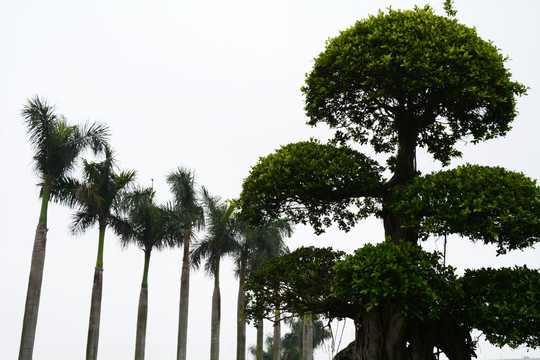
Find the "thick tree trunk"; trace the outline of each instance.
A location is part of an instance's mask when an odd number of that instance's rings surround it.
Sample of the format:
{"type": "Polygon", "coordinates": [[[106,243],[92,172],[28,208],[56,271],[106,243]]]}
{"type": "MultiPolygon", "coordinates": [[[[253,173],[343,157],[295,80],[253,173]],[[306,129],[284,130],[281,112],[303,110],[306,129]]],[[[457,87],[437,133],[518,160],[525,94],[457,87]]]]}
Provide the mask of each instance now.
{"type": "Polygon", "coordinates": [[[243,311],[244,307],[245,299],[245,292],[243,287],[245,275],[245,261],[243,261],[240,266],[239,287],[238,293],[237,308],[237,353],[236,360],[245,360],[246,348],[246,324],[243,311]]]}
{"type": "Polygon", "coordinates": [[[145,261],[143,274],[143,278],[141,286],[139,301],[137,321],[136,341],[135,354],[135,360],[144,360],[145,356],[145,344],[147,323],[148,309],[148,274],[150,258],[151,252],[145,250],[145,261]]]}
{"type": "Polygon", "coordinates": [[[211,339],[210,360],[219,360],[220,335],[220,294],[219,283],[216,282],[214,288],[212,300],[211,323],[211,339]]]}
{"type": "Polygon", "coordinates": [[[304,316],[303,327],[303,355],[302,360],[313,360],[313,327],[312,316],[313,315],[309,314],[304,316]]]}
{"type": "Polygon", "coordinates": [[[104,270],[96,267],[94,276],[90,311],[89,326],[87,342],[86,359],[89,360],[96,360],[97,358],[99,338],[100,318],[101,310],[102,290],[103,272],[104,270]]]}
{"type": "Polygon", "coordinates": [[[403,315],[386,310],[364,312],[357,320],[356,347],[355,351],[357,360],[404,360],[408,359],[406,346],[407,342],[406,337],[407,323],[406,319],[403,315]]]}
{"type": "Polygon", "coordinates": [[[274,350],[273,359],[276,360],[281,360],[281,330],[280,311],[276,309],[275,314],[275,319],[273,330],[273,344],[274,350]]]}
{"type": "Polygon", "coordinates": [[[394,195],[396,190],[409,184],[416,175],[417,168],[416,166],[417,126],[417,120],[413,116],[409,116],[403,112],[395,120],[398,136],[398,146],[393,175],[386,185],[387,190],[383,200],[383,221],[386,237],[391,239],[396,244],[401,240],[413,243],[417,243],[418,237],[415,232],[403,228],[404,220],[403,216],[392,213],[389,208],[394,200],[394,195]]]}
{"type": "Polygon", "coordinates": [[[257,320],[257,324],[256,326],[257,330],[256,341],[256,360],[262,360],[263,358],[263,348],[264,334],[263,325],[264,323],[262,318],[257,320]]]}
{"type": "Polygon", "coordinates": [[[136,339],[135,360],[144,360],[145,356],[145,343],[147,323],[148,307],[148,288],[141,288],[140,293],[138,310],[137,325],[136,339]]]}
{"type": "Polygon", "coordinates": [[[99,234],[98,251],[91,298],[91,304],[89,320],[89,325],[87,341],[86,358],[88,360],[96,360],[97,358],[99,340],[100,318],[101,311],[102,293],[103,269],[104,235],[105,237],[105,225],[100,226],[99,234]]]}
{"type": "Polygon", "coordinates": [[[19,356],[19,360],[31,360],[32,357],[36,331],[41,289],[46,249],[47,231],[47,224],[41,222],[37,225],[33,250],[31,264],[24,316],[19,356]]]}
{"type": "Polygon", "coordinates": [[[41,209],[38,223],[35,234],[31,263],[23,323],[19,355],[19,360],[31,360],[33,355],[33,349],[35,340],[42,282],[46,250],[47,234],[47,218],[48,204],[50,196],[50,184],[46,178],[46,183],[43,188],[41,209]]]}
{"type": "Polygon", "coordinates": [[[190,275],[189,248],[189,238],[184,239],[184,245],[181,279],[179,311],[178,344],[177,345],[177,360],[187,360],[187,346],[188,324],[189,291],[190,275]]]}

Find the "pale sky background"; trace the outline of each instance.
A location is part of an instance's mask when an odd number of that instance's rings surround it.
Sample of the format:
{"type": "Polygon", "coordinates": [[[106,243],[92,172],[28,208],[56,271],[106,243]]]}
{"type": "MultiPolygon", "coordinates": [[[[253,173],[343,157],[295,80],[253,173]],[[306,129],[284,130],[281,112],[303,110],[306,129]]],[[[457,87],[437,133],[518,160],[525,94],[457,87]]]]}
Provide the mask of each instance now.
{"type": "MultiPolygon", "coordinates": [[[[100,121],[109,124],[120,167],[137,171],[140,186],[154,185],[160,203],[171,199],[164,177],[179,165],[196,170],[197,182],[224,199],[238,197],[243,179],[258,159],[284,144],[316,137],[324,141],[330,136],[328,130],[307,128],[300,87],[327,40],[380,8],[412,8],[415,3],[423,7],[424,1],[308,0],[240,1],[135,0],[53,1],[0,0],[0,284],[0,360],[17,359],[34,233],[40,206],[33,167],[31,149],[20,112],[27,99],[37,94],[48,98],[71,122],[100,121]]],[[[509,136],[476,146],[463,144],[464,159],[453,161],[452,166],[466,162],[501,166],[524,173],[535,180],[540,178],[539,146],[540,82],[540,1],[464,1],[454,1],[460,22],[476,27],[481,38],[492,40],[511,59],[508,64],[515,79],[530,87],[529,95],[518,100],[519,115],[509,136]]],[[[97,229],[77,238],[67,233],[72,211],[58,205],[49,206],[48,241],[34,359],[84,359],[91,290],[97,247],[97,229]]],[[[134,353],[136,316],[143,262],[143,252],[136,248],[122,250],[111,231],[106,235],[104,285],[99,353],[101,360],[130,359],[134,353]]],[[[148,360],[175,359],[176,345],[181,251],[177,249],[153,253],[149,278],[149,311],[146,354],[148,360]]],[[[209,359],[212,280],[195,271],[191,281],[188,358],[209,359]]],[[[539,247],[495,258],[495,248],[471,243],[465,239],[451,238],[448,249],[448,262],[462,271],[467,267],[523,265],[540,267],[539,247]]],[[[302,245],[330,246],[350,252],[368,242],[381,240],[383,223],[374,218],[359,225],[348,234],[333,230],[317,238],[309,228],[298,226],[288,245],[293,249],[302,245]]],[[[231,262],[227,260],[221,271],[222,297],[221,359],[235,359],[235,349],[237,280],[233,277],[231,262]]],[[[478,351],[479,359],[540,357],[540,350],[495,348],[481,340],[478,351]]],[[[418,168],[425,172],[440,168],[428,157],[419,155],[418,168]]],[[[442,250],[442,241],[434,238],[425,247],[442,250]]],[[[342,348],[353,338],[352,328],[347,329],[342,342],[342,348]]],[[[247,345],[255,344],[255,330],[249,327],[247,345]]],[[[442,0],[430,2],[442,16],[442,0]]],[[[318,351],[316,360],[329,359],[331,354],[318,351]]],[[[268,323],[266,333],[272,333],[268,323]]]]}

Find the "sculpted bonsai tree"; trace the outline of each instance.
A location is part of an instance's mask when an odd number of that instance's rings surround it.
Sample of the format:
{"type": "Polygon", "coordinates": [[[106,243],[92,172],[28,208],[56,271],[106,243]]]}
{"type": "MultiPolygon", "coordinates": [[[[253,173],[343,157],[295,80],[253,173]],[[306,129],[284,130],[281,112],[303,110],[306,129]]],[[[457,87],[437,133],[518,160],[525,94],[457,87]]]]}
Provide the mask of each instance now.
{"type": "MultiPolygon", "coordinates": [[[[493,44],[478,37],[474,28],[467,27],[450,18],[436,15],[429,6],[407,11],[388,10],[360,21],[328,42],[325,51],[318,56],[303,88],[309,125],[327,124],[336,134],[327,144],[312,140],[283,146],[274,153],[260,159],[244,182],[240,201],[243,216],[256,224],[280,217],[311,225],[318,234],[334,223],[346,232],[362,218],[373,215],[382,218],[387,241],[399,249],[362,270],[376,276],[378,261],[398,269],[397,274],[415,275],[412,289],[434,286],[441,289],[466,286],[480,288],[490,280],[500,279],[497,270],[486,270],[486,277],[470,272],[461,280],[449,275],[450,268],[439,267],[436,257],[424,254],[418,246],[431,235],[459,234],[475,241],[497,244],[499,254],[533,245],[540,237],[540,190],[534,181],[521,174],[503,169],[469,165],[422,176],[416,167],[416,150],[422,147],[444,166],[461,153],[454,147],[458,141],[478,142],[505,135],[516,115],[516,97],[525,94],[526,86],[514,81],[505,65],[506,59],[493,44]],[[388,155],[384,166],[357,150],[358,144],[372,147],[376,153],[388,155]]],[[[529,342],[531,330],[516,324],[516,334],[510,335],[497,326],[485,326],[477,319],[483,312],[472,310],[476,295],[466,298],[458,293],[445,290],[441,293],[425,290],[433,295],[416,308],[415,297],[403,299],[401,307],[364,300],[358,293],[372,291],[385,298],[394,285],[394,275],[385,272],[381,283],[358,282],[356,292],[342,291],[331,285],[320,295],[325,301],[306,306],[304,300],[286,302],[285,308],[294,313],[322,313],[353,318],[357,324],[356,341],[347,358],[380,359],[433,358],[433,347],[438,346],[452,359],[471,358],[474,346],[468,333],[474,326],[494,335],[486,337],[498,343],[538,345],[538,339],[529,342]],[[440,305],[441,299],[448,302],[448,311],[431,316],[431,309],[440,305]]],[[[361,265],[342,266],[338,260],[328,269],[341,269],[329,283],[343,284],[340,279],[354,279],[361,265]]],[[[524,312],[538,310],[538,293],[531,290],[524,312]]],[[[255,304],[264,302],[260,290],[249,295],[255,304]]],[[[382,254],[368,252],[361,257],[361,264],[371,264],[366,260],[382,254]]],[[[531,271],[529,286],[538,280],[538,271],[531,271]]],[[[511,299],[515,287],[506,287],[506,300],[511,299]]],[[[506,316],[517,319],[519,312],[508,309],[506,316]]],[[[540,333],[538,321],[531,321],[536,334],[540,333]]],[[[268,305],[283,304],[280,297],[268,305]]],[[[275,271],[276,278],[290,275],[275,271]]],[[[354,263],[354,258],[346,258],[345,263],[354,263]]],[[[311,277],[320,285],[319,277],[311,277]]],[[[483,303],[491,306],[489,298],[483,303]]],[[[518,272],[524,269],[505,269],[518,272]]]]}

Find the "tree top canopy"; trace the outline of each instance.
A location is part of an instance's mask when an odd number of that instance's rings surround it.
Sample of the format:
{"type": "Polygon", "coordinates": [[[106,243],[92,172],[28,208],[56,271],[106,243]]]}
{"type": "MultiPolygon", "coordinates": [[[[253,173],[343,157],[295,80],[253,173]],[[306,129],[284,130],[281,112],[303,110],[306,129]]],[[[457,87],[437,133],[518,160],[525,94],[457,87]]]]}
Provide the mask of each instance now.
{"type": "Polygon", "coordinates": [[[467,138],[477,142],[506,134],[516,114],[515,97],[526,93],[526,86],[510,80],[511,74],[505,67],[506,59],[491,42],[482,40],[474,29],[458,23],[457,20],[435,15],[430,6],[404,11],[388,9],[388,13],[381,12],[361,21],[327,42],[326,49],[315,60],[314,68],[306,77],[306,83],[302,90],[306,98],[305,109],[311,126],[323,122],[337,130],[335,141],[353,140],[363,144],[370,143],[377,152],[392,153],[396,151],[403,135],[413,136],[416,145],[426,148],[438,160],[447,165],[452,157],[460,155],[454,146],[458,139],[467,138]]]}

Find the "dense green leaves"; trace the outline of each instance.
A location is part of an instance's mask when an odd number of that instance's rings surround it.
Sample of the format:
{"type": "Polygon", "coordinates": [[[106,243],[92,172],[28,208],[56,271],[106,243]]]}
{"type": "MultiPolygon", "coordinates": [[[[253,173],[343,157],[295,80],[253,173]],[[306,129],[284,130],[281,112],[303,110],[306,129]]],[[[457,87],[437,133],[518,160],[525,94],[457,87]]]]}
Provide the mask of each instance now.
{"type": "Polygon", "coordinates": [[[334,251],[329,248],[302,247],[281,257],[268,260],[260,269],[253,272],[247,277],[244,287],[246,291],[246,315],[251,319],[257,319],[263,316],[272,316],[274,309],[281,309],[283,314],[303,314],[308,312],[333,314],[337,316],[343,316],[340,302],[330,297],[331,286],[334,279],[334,273],[333,269],[335,262],[343,258],[344,252],[334,251]]]}
{"type": "Polygon", "coordinates": [[[381,169],[376,162],[350,148],[322,144],[314,140],[307,142],[300,142],[284,146],[274,153],[260,159],[244,182],[240,200],[243,216],[254,222],[261,222],[284,215],[296,222],[309,223],[320,233],[335,220],[342,229],[348,230],[359,219],[374,213],[376,209],[374,201],[370,199],[360,199],[367,196],[378,196],[381,189],[381,169]]]}
{"type": "Polygon", "coordinates": [[[487,243],[494,243],[498,245],[498,253],[504,253],[508,250],[522,249],[532,245],[540,240],[540,189],[534,181],[520,173],[509,171],[499,167],[490,167],[471,165],[465,165],[452,170],[438,172],[415,179],[412,184],[398,193],[398,200],[394,205],[394,211],[407,215],[406,226],[418,231],[421,237],[426,238],[431,234],[443,235],[454,233],[487,243]]]}
{"type": "Polygon", "coordinates": [[[448,311],[448,301],[459,295],[459,287],[456,283],[456,277],[452,267],[445,267],[441,264],[439,255],[423,251],[418,247],[409,243],[403,243],[396,245],[388,241],[375,245],[368,244],[357,250],[354,255],[350,255],[343,261],[336,264],[332,296],[344,299],[368,311],[381,308],[390,307],[406,316],[422,319],[438,319],[441,313],[448,311]]]}
{"type": "Polygon", "coordinates": [[[455,141],[468,136],[475,142],[503,135],[510,129],[509,125],[516,115],[514,96],[524,94],[527,88],[510,80],[511,75],[504,65],[506,60],[492,43],[479,39],[475,29],[460,24],[455,20],[435,15],[430,7],[409,11],[389,10],[360,21],[328,42],[325,50],[315,60],[314,68],[307,76],[305,85],[302,89],[306,97],[306,112],[312,126],[323,121],[337,130],[336,140],[350,139],[363,143],[370,143],[377,152],[394,152],[407,135],[420,147],[425,147],[438,160],[448,164],[451,157],[459,154],[454,147],[455,141]]]}
{"type": "Polygon", "coordinates": [[[467,318],[473,326],[484,333],[488,341],[499,346],[508,345],[514,347],[524,344],[530,347],[540,347],[540,271],[518,266],[511,268],[503,268],[497,269],[485,268],[477,270],[467,270],[462,280],[466,298],[467,318]]]}

